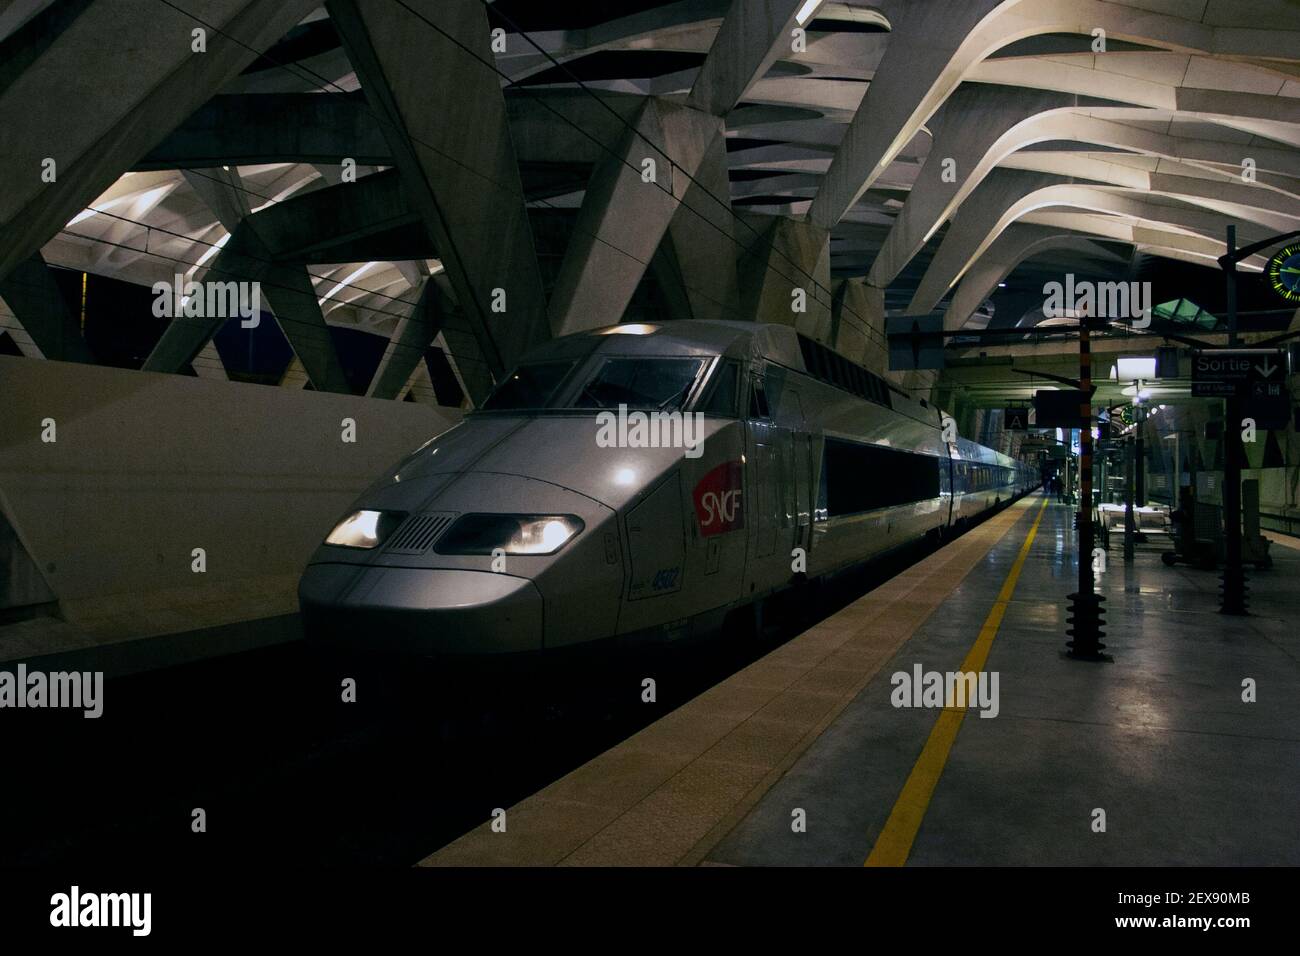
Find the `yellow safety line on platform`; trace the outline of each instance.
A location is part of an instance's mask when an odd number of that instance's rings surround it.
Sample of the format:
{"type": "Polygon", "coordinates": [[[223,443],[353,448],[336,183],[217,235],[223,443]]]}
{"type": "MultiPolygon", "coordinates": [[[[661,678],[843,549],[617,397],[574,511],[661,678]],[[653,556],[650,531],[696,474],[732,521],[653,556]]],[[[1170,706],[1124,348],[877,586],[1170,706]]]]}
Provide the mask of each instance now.
{"type": "MultiPolygon", "coordinates": [[[[864,866],[902,866],[906,861],[966,712],[966,706],[957,707],[951,698],[937,720],[864,866]]],[[[961,672],[981,672],[983,668],[1043,516],[1047,503],[1045,498],[1015,561],[976,639],[961,666],[961,672]]]]}

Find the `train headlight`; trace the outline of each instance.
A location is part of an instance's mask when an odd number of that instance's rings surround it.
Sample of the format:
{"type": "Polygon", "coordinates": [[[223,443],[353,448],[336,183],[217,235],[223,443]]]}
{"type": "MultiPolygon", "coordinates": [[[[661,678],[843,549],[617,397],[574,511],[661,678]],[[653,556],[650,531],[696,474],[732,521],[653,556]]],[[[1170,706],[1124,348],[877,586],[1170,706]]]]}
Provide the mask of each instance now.
{"type": "Polygon", "coordinates": [[[338,524],[325,539],[326,544],[343,547],[362,549],[372,549],[380,545],[402,521],[406,513],[368,510],[360,510],[354,512],[338,524]]]}
{"type": "Polygon", "coordinates": [[[492,554],[497,548],[508,554],[531,555],[546,555],[555,553],[584,528],[582,520],[574,515],[467,514],[458,519],[436,542],[435,551],[445,555],[492,554]]]}

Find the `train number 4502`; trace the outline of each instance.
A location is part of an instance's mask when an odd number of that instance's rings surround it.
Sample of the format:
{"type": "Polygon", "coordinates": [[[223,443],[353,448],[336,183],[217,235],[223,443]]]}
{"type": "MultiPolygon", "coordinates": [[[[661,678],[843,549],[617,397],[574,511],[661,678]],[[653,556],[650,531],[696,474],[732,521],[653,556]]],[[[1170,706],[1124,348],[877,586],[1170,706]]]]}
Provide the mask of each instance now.
{"type": "Polygon", "coordinates": [[[677,566],[676,568],[662,569],[656,573],[651,585],[653,590],[667,590],[675,587],[680,570],[677,566]]]}

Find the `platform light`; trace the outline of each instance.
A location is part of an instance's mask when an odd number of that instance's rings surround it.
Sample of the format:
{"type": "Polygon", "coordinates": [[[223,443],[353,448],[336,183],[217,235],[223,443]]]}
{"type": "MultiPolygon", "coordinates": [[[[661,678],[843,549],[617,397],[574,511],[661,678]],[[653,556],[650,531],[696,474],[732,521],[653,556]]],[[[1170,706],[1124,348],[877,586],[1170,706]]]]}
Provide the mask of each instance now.
{"type": "Polygon", "coordinates": [[[1156,357],[1118,357],[1115,368],[1116,378],[1124,381],[1147,380],[1156,378],[1156,357]]]}

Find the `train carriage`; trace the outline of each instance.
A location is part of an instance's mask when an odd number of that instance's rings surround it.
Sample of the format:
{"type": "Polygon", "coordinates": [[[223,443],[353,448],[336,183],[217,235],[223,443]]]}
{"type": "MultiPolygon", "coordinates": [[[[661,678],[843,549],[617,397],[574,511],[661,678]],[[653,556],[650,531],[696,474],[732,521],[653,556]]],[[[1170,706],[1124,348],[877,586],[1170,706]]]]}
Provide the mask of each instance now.
{"type": "Polygon", "coordinates": [[[926,536],[939,536],[1030,490],[1038,481],[1034,469],[961,438],[946,442],[941,411],[785,326],[734,322],[682,321],[655,326],[622,325],[555,339],[534,350],[465,421],[421,447],[368,488],[317,549],[301,580],[299,594],[308,636],[360,649],[446,656],[530,653],[618,639],[664,641],[718,628],[725,617],[803,581],[831,574],[926,536]]]}

